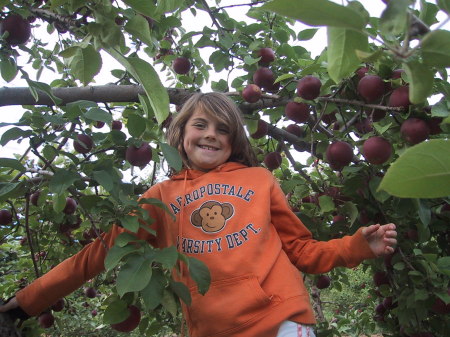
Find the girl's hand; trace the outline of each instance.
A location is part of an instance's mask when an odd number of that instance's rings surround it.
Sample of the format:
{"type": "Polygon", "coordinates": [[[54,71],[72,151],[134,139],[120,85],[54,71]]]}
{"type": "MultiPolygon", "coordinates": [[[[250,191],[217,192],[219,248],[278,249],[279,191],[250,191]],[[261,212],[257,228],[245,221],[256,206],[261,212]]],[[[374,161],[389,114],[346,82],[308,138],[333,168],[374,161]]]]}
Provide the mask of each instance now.
{"type": "Polygon", "coordinates": [[[19,305],[16,299],[16,297],[12,297],[7,303],[3,305],[0,305],[0,312],[6,312],[8,311],[19,307],[19,305]]]}
{"type": "Polygon", "coordinates": [[[377,257],[379,256],[391,254],[394,252],[394,247],[397,242],[396,238],[397,236],[396,227],[394,223],[390,223],[385,225],[376,224],[363,228],[362,233],[368,242],[370,247],[372,251],[377,257]]]}

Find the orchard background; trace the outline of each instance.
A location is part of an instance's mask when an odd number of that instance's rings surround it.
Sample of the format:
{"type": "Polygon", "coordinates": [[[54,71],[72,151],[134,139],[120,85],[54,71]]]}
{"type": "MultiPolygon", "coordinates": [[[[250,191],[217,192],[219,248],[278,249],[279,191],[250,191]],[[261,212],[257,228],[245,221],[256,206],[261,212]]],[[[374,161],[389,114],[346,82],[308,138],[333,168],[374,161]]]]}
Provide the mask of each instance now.
{"type": "MultiPolygon", "coordinates": [[[[181,163],[176,151],[164,142],[164,132],[174,113],[190,94],[209,85],[212,90],[227,93],[242,110],[249,136],[261,161],[279,180],[293,209],[318,240],[326,240],[349,234],[364,224],[395,222],[399,233],[398,247],[393,255],[364,263],[355,270],[337,269],[326,275],[306,275],[318,319],[317,336],[353,336],[378,333],[387,336],[446,336],[450,309],[449,275],[450,169],[450,88],[447,69],[450,65],[450,32],[444,28],[450,13],[450,1],[383,0],[381,15],[374,17],[363,7],[367,1],[287,0],[198,1],[182,0],[138,1],[83,0],[17,1],[1,0],[0,74],[8,84],[20,79],[27,85],[0,87],[0,106],[21,106],[22,115],[17,122],[1,123],[0,145],[22,144],[12,158],[2,152],[0,163],[0,297],[5,299],[65,258],[75,253],[116,222],[133,232],[141,225],[137,218],[150,222],[138,209],[138,196],[163,177],[169,166],[179,168],[181,163]],[[314,37],[319,27],[325,27],[328,41],[314,58],[304,45],[314,37]],[[184,17],[187,12],[194,16],[204,12],[211,19],[199,30],[188,30],[184,17]],[[109,83],[97,83],[105,68],[115,80],[109,83]],[[234,19],[229,13],[238,8],[249,20],[234,19]],[[202,51],[209,50],[208,59],[202,51]]],[[[179,254],[174,246],[160,251],[146,245],[131,245],[132,235],[123,235],[109,252],[105,265],[107,271],[53,306],[51,311],[38,318],[19,323],[22,336],[115,336],[118,324],[136,336],[166,336],[181,331],[179,299],[189,303],[191,295],[185,286],[172,280],[170,271],[180,263],[187,264],[201,291],[207,291],[210,276],[199,260],[179,254]]],[[[142,200],[162,206],[159,200],[142,200]]]]}

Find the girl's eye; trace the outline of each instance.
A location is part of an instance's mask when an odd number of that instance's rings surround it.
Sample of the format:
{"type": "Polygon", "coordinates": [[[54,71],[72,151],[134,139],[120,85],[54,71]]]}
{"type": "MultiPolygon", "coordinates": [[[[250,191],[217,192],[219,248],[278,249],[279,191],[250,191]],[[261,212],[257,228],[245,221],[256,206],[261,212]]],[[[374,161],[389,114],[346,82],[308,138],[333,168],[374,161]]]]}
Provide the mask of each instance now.
{"type": "Polygon", "coordinates": [[[205,124],[201,123],[197,123],[193,124],[194,127],[199,128],[204,128],[205,126],[205,124]]]}
{"type": "Polygon", "coordinates": [[[220,133],[225,134],[229,134],[230,132],[228,128],[220,128],[218,129],[220,133]]]}

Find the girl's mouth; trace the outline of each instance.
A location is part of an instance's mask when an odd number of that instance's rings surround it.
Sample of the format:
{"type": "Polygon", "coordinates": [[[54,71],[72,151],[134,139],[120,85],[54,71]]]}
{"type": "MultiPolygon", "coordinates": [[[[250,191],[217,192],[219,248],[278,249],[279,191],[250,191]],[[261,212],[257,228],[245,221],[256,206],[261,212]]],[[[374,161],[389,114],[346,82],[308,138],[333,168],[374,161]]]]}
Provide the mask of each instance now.
{"type": "Polygon", "coordinates": [[[213,151],[217,151],[219,149],[214,147],[203,145],[199,145],[200,148],[207,150],[213,151]]]}

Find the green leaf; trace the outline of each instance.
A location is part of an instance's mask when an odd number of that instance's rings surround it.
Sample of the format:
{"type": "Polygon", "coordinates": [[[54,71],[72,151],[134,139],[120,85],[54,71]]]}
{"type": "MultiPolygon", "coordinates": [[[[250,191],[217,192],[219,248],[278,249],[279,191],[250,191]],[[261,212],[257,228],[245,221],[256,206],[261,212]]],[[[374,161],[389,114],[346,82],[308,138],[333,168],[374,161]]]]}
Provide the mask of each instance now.
{"type": "Polygon", "coordinates": [[[61,99],[57,97],[52,93],[52,89],[48,84],[41,82],[33,81],[29,79],[26,79],[28,85],[32,95],[34,97],[37,102],[38,100],[38,91],[41,91],[47,94],[57,106],[59,104],[63,101],[61,99]]]}
{"type": "Polygon", "coordinates": [[[423,61],[426,65],[440,67],[450,67],[450,31],[444,30],[435,30],[425,35],[421,43],[421,50],[423,61]]]}
{"type": "Polygon", "coordinates": [[[431,211],[430,209],[422,200],[418,199],[413,199],[415,200],[418,213],[419,217],[421,221],[424,226],[428,226],[430,224],[431,218],[431,211]]]}
{"type": "Polygon", "coordinates": [[[450,195],[450,140],[438,139],[434,139],[417,144],[407,149],[388,169],[379,187],[380,190],[384,190],[390,194],[398,197],[409,198],[433,198],[446,197],[450,195]]]}
{"type": "Polygon", "coordinates": [[[52,197],[52,202],[53,210],[57,213],[58,213],[62,212],[65,207],[66,203],[66,193],[62,193],[58,194],[54,193],[52,197]]]}
{"type": "Polygon", "coordinates": [[[292,0],[274,0],[260,7],[264,10],[268,10],[300,21],[307,25],[314,26],[325,26],[351,28],[361,30],[365,25],[365,19],[359,12],[349,7],[342,6],[330,1],[324,0],[302,0],[301,3],[293,4],[292,0]]]}
{"type": "Polygon", "coordinates": [[[124,233],[119,234],[118,238],[117,236],[114,242],[115,246],[121,247],[125,247],[129,242],[134,242],[138,239],[137,238],[136,236],[132,234],[127,232],[122,232],[124,233]]]}
{"type": "Polygon", "coordinates": [[[409,61],[411,62],[404,63],[403,66],[407,75],[409,79],[409,98],[412,104],[418,104],[422,103],[426,101],[427,97],[431,95],[433,88],[434,78],[434,74],[430,67],[422,64],[416,61],[409,61]]]}
{"type": "Polygon", "coordinates": [[[0,70],[2,78],[7,82],[9,82],[13,80],[16,76],[18,72],[18,70],[17,65],[14,59],[10,57],[2,57],[0,61],[0,70]]]}
{"type": "Polygon", "coordinates": [[[156,253],[155,260],[157,262],[158,262],[162,264],[164,268],[168,269],[172,269],[175,265],[178,258],[178,254],[177,250],[175,246],[171,246],[162,249],[156,253]]]}
{"type": "Polygon", "coordinates": [[[353,74],[360,64],[360,61],[356,53],[357,50],[364,51],[368,50],[368,40],[367,36],[359,32],[348,29],[332,27],[327,27],[328,47],[327,55],[328,61],[328,71],[331,78],[337,83],[338,83],[344,78],[353,74]]]}
{"type": "Polygon", "coordinates": [[[31,130],[23,130],[17,127],[13,127],[5,131],[1,137],[0,141],[0,145],[5,146],[9,141],[14,140],[21,138],[25,138],[31,136],[29,135],[33,135],[31,130]]]}
{"type": "Polygon", "coordinates": [[[145,288],[149,282],[151,278],[152,272],[151,265],[151,261],[147,260],[145,256],[141,255],[136,255],[134,254],[128,258],[127,262],[121,267],[117,277],[116,286],[119,296],[122,296],[126,293],[130,292],[139,291],[145,288]]]}
{"type": "Polygon", "coordinates": [[[437,260],[437,267],[439,268],[440,272],[449,276],[450,276],[450,257],[448,256],[444,256],[446,257],[442,257],[437,260]]]}
{"type": "Polygon", "coordinates": [[[316,33],[317,33],[318,29],[306,29],[299,32],[297,38],[300,41],[306,41],[312,39],[316,33]]]}
{"type": "Polygon", "coordinates": [[[126,215],[122,217],[121,216],[120,221],[122,226],[128,230],[134,233],[135,233],[138,231],[139,227],[139,220],[137,216],[133,215],[126,215]]]}
{"type": "Polygon", "coordinates": [[[109,304],[107,308],[105,309],[103,319],[103,323],[106,324],[112,324],[119,323],[123,321],[125,317],[129,316],[128,304],[125,301],[118,299],[109,304]]]}
{"type": "Polygon", "coordinates": [[[107,170],[103,170],[99,171],[93,171],[92,174],[93,178],[102,186],[104,187],[106,191],[110,191],[113,189],[114,185],[113,179],[107,170]]]}
{"type": "Polygon", "coordinates": [[[324,195],[319,197],[319,203],[322,213],[330,212],[331,211],[335,209],[335,205],[332,198],[329,196],[324,195]]]}
{"type": "Polygon", "coordinates": [[[407,27],[408,19],[408,7],[410,4],[410,0],[398,0],[394,1],[389,1],[386,8],[382,13],[380,19],[380,30],[384,33],[382,34],[393,35],[400,34],[406,31],[407,27]]]}
{"type": "Polygon", "coordinates": [[[154,310],[157,306],[161,304],[165,287],[166,279],[162,271],[158,269],[154,269],[151,279],[147,286],[141,291],[143,301],[145,306],[147,310],[154,310]]]}
{"type": "Polygon", "coordinates": [[[149,17],[155,17],[156,15],[155,10],[156,12],[156,7],[153,3],[153,1],[132,0],[124,0],[124,3],[128,5],[135,10],[140,13],[149,17]]]}
{"type": "Polygon", "coordinates": [[[160,14],[169,13],[173,12],[179,8],[183,5],[184,5],[184,1],[182,0],[166,0],[162,1],[158,1],[157,9],[157,13],[160,14]]]}
{"type": "Polygon", "coordinates": [[[177,149],[165,143],[161,143],[160,145],[164,156],[168,163],[170,167],[172,167],[177,172],[181,170],[182,166],[182,159],[177,149]]]}
{"type": "Polygon", "coordinates": [[[142,249],[134,245],[129,245],[122,247],[117,246],[119,245],[115,245],[109,249],[106,257],[104,262],[105,268],[108,271],[116,267],[123,258],[128,255],[132,253],[134,253],[142,249]]]}
{"type": "Polygon", "coordinates": [[[11,197],[14,197],[23,194],[24,190],[24,186],[22,182],[9,183],[1,182],[0,183],[0,201],[3,201],[11,197]]]}
{"type": "Polygon", "coordinates": [[[21,162],[15,159],[9,158],[0,158],[0,167],[7,167],[12,168],[21,172],[25,172],[26,170],[26,169],[21,163],[21,162]]]}
{"type": "Polygon", "coordinates": [[[127,128],[131,136],[138,138],[141,136],[146,129],[146,122],[147,120],[141,116],[135,114],[131,114],[128,116],[127,123],[127,128]]]}
{"type": "Polygon", "coordinates": [[[151,34],[148,21],[141,15],[138,14],[133,17],[129,19],[124,27],[124,29],[139,41],[143,42],[149,46],[152,46],[153,44],[151,37],[151,34]]]}
{"type": "Polygon", "coordinates": [[[205,263],[200,260],[193,257],[188,257],[188,263],[189,273],[192,278],[196,283],[198,288],[199,293],[204,294],[208,291],[211,281],[211,276],[208,268],[205,263]]]}
{"type": "Polygon", "coordinates": [[[101,121],[107,123],[111,123],[113,119],[110,113],[100,108],[96,107],[91,107],[93,108],[88,108],[85,114],[84,113],[84,117],[90,119],[94,121],[101,121]]]}
{"type": "Polygon", "coordinates": [[[58,169],[55,173],[51,178],[49,184],[49,188],[50,192],[60,194],[66,191],[68,187],[70,187],[76,180],[80,179],[80,178],[79,174],[73,171],[62,169],[58,169]]]}
{"type": "Polygon", "coordinates": [[[190,305],[192,300],[189,289],[187,287],[184,283],[171,280],[170,285],[170,287],[174,292],[185,304],[190,305]]]}
{"type": "Polygon", "coordinates": [[[438,0],[437,3],[440,9],[441,9],[447,13],[448,14],[450,14],[450,0],[438,0]]]}
{"type": "Polygon", "coordinates": [[[161,200],[154,198],[143,198],[139,200],[139,203],[144,203],[154,205],[161,208],[167,212],[171,217],[175,222],[176,218],[172,212],[169,209],[166,204],[164,204],[161,200]]]}
{"type": "Polygon", "coordinates": [[[172,317],[176,317],[177,315],[177,309],[178,307],[177,302],[175,298],[172,293],[166,290],[164,290],[163,293],[162,301],[161,302],[163,306],[172,316],[172,317]]]}
{"type": "Polygon", "coordinates": [[[79,48],[74,55],[70,58],[69,62],[69,66],[71,70],[71,73],[85,85],[89,83],[93,80],[94,76],[98,74],[102,66],[102,59],[99,52],[90,44],[83,48],[79,48]]]}
{"type": "MultiPolygon", "coordinates": [[[[158,123],[161,124],[166,119],[169,114],[169,98],[168,93],[162,84],[154,68],[147,62],[141,59],[133,57],[126,57],[120,53],[113,49],[107,49],[107,52],[126,68],[129,73],[140,83],[141,83],[148,97],[158,123]]],[[[147,116],[150,118],[153,116],[147,116]]]]}

